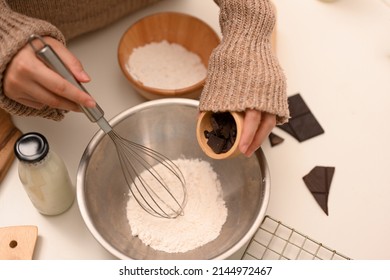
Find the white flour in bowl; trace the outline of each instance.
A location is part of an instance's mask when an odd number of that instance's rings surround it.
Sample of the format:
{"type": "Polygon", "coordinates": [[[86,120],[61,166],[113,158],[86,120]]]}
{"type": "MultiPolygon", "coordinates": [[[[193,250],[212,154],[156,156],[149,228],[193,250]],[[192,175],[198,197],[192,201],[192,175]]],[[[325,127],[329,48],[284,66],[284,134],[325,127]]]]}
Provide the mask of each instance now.
{"type": "Polygon", "coordinates": [[[155,88],[171,90],[185,88],[193,85],[203,80],[206,76],[206,68],[201,61],[200,57],[196,54],[189,51],[181,45],[174,43],[169,43],[165,40],[157,43],[150,43],[134,49],[130,56],[126,66],[127,70],[134,79],[138,80],[146,86],[155,88]]]}
{"type": "MultiPolygon", "coordinates": [[[[222,190],[220,182],[210,163],[199,159],[179,159],[173,161],[181,170],[186,181],[187,193],[187,201],[184,211],[184,215],[180,216],[175,219],[168,219],[155,217],[149,214],[140,207],[135,200],[130,196],[127,206],[127,216],[133,236],[138,236],[145,245],[148,245],[154,249],[170,253],[182,253],[199,247],[214,240],[219,236],[221,229],[227,218],[227,210],[222,194],[222,190]]],[[[173,194],[175,192],[175,186],[171,186],[173,194]]],[[[176,186],[176,190],[180,189],[180,186],[176,186]]],[[[158,165],[154,168],[158,169],[158,165]]],[[[159,173],[164,177],[163,173],[159,173]]]]}

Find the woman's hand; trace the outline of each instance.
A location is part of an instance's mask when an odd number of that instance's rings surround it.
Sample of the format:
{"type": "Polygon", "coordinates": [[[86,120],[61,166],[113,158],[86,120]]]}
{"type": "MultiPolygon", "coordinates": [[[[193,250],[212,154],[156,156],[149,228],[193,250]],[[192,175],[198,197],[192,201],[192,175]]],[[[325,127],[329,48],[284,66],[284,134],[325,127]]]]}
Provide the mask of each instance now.
{"type": "Polygon", "coordinates": [[[268,136],[276,124],[276,116],[272,114],[267,113],[258,111],[253,109],[247,109],[245,113],[243,129],[241,139],[239,145],[240,150],[245,156],[249,157],[260,147],[263,142],[268,136]]]}
{"type": "MultiPolygon", "coordinates": [[[[88,107],[94,107],[96,104],[92,97],[71,84],[49,68],[37,58],[31,46],[27,43],[14,57],[8,66],[6,70],[3,83],[4,93],[7,97],[24,105],[37,109],[41,109],[46,106],[54,108],[72,111],[80,111],[79,104],[88,107]]],[[[78,81],[84,83],[90,80],[89,76],[87,75],[78,59],[60,42],[50,37],[44,37],[44,39],[57,53],[68,67],[78,81]]]]}

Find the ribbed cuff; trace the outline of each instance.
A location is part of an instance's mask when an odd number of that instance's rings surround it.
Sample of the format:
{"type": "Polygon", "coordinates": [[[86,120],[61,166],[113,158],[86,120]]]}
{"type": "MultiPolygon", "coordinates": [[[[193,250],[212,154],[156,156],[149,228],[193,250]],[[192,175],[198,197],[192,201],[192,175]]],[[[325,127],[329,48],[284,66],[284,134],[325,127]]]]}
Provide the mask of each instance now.
{"type": "Polygon", "coordinates": [[[220,45],[215,49],[210,58],[206,83],[201,96],[199,110],[204,111],[244,111],[249,108],[271,113],[276,115],[278,124],[284,123],[289,118],[289,114],[286,91],[286,79],[277,59],[272,50],[271,41],[271,36],[275,23],[275,13],[273,5],[267,0],[247,1],[219,0],[220,12],[220,23],[223,37],[220,45]]]}
{"type": "Polygon", "coordinates": [[[48,22],[24,16],[11,10],[4,1],[0,1],[0,38],[2,38],[0,41],[0,107],[14,115],[35,116],[39,116],[56,120],[61,120],[64,116],[64,111],[50,108],[47,107],[39,110],[23,105],[9,98],[3,94],[3,81],[4,73],[8,65],[16,53],[27,44],[29,36],[33,34],[44,36],[50,36],[60,41],[65,44],[65,39],[59,30],[48,22]]]}

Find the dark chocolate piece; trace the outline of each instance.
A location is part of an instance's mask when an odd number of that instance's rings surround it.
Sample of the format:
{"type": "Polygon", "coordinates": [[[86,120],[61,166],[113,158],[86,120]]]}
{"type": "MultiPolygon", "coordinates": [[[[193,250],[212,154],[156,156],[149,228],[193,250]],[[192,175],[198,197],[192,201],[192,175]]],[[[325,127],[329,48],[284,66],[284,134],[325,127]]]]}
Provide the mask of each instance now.
{"type": "MultiPolygon", "coordinates": [[[[292,136],[297,139],[297,137],[295,133],[292,129],[290,125],[288,124],[290,123],[285,123],[281,125],[276,126],[279,128],[283,130],[292,136]]],[[[288,121],[291,121],[291,117],[290,120],[288,121]]]]}
{"type": "Polygon", "coordinates": [[[293,118],[298,117],[305,114],[310,113],[310,109],[309,108],[304,101],[301,95],[300,94],[297,94],[290,96],[288,99],[289,108],[290,112],[290,117],[293,118]]]}
{"type": "Polygon", "coordinates": [[[236,124],[234,119],[232,115],[227,112],[222,113],[212,113],[210,120],[212,131],[205,130],[204,133],[205,137],[208,139],[207,143],[213,151],[217,154],[223,153],[228,151],[233,145],[235,141],[237,132],[236,124]]]}
{"type": "Polygon", "coordinates": [[[223,150],[225,146],[226,142],[226,140],[222,138],[217,136],[216,134],[212,133],[211,133],[208,139],[207,143],[212,149],[216,154],[220,154],[223,150]]]}
{"type": "Polygon", "coordinates": [[[302,142],[309,139],[324,133],[323,129],[312,113],[309,108],[304,101],[299,93],[288,98],[288,101],[290,113],[290,120],[286,123],[278,126],[278,127],[291,135],[295,138],[300,142],[302,142]]]}
{"type": "Polygon", "coordinates": [[[230,131],[232,130],[232,124],[228,122],[227,122],[225,123],[224,123],[220,129],[220,133],[225,139],[229,139],[230,135],[230,131]]]}
{"type": "Polygon", "coordinates": [[[234,140],[233,142],[229,139],[227,139],[224,147],[223,152],[225,152],[229,151],[232,147],[234,143],[234,140]]]}
{"type": "Polygon", "coordinates": [[[303,180],[317,202],[324,212],[328,215],[328,200],[329,192],[333,176],[335,171],[335,167],[315,166],[309,173],[303,177],[303,180]]]}
{"type": "Polygon", "coordinates": [[[302,142],[306,140],[314,137],[324,133],[323,129],[311,113],[309,113],[304,115],[294,118],[289,121],[289,125],[294,132],[297,140],[300,142],[302,142]]]}
{"type": "Polygon", "coordinates": [[[218,122],[216,117],[213,115],[210,119],[211,127],[212,125],[212,130],[216,132],[217,131],[220,129],[220,126],[218,122]]]}
{"type": "Polygon", "coordinates": [[[268,137],[271,145],[273,147],[282,143],[284,140],[283,138],[279,136],[272,132],[271,132],[268,137]]]}

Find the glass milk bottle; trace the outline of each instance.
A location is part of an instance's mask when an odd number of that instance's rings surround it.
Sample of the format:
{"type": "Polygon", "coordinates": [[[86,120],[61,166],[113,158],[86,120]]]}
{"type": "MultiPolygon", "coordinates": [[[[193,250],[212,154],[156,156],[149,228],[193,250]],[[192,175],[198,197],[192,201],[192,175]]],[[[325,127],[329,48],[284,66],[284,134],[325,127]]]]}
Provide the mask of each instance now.
{"type": "Polygon", "coordinates": [[[75,191],[70,179],[67,169],[63,161],[54,151],[50,150],[47,139],[43,135],[33,132],[22,135],[15,144],[14,149],[15,154],[19,161],[18,166],[19,177],[23,185],[26,192],[35,208],[41,213],[47,215],[57,215],[67,210],[73,203],[75,196],[75,191]]]}

